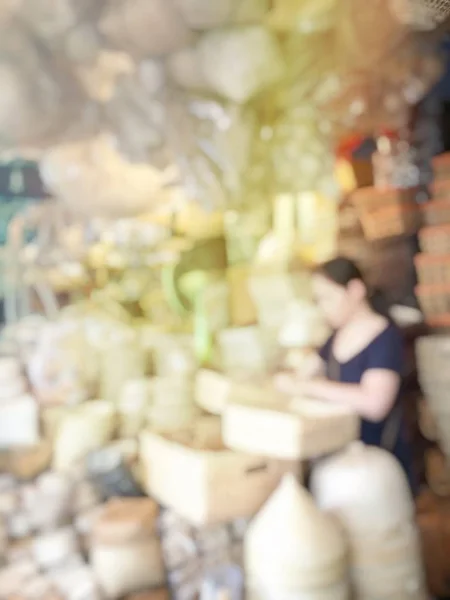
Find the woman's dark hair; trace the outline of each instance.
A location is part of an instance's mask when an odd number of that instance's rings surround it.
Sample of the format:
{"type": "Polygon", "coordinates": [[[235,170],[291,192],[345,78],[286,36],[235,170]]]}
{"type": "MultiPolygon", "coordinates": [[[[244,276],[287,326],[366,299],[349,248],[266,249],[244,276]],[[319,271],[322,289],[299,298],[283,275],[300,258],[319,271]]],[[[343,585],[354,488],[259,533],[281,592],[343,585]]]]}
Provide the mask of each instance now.
{"type": "Polygon", "coordinates": [[[377,289],[370,290],[359,267],[350,259],[343,257],[338,257],[324,263],[315,269],[315,273],[319,274],[340,286],[345,287],[353,280],[358,280],[364,283],[368,292],[367,299],[372,309],[379,314],[390,319],[390,304],[383,292],[377,289]]]}

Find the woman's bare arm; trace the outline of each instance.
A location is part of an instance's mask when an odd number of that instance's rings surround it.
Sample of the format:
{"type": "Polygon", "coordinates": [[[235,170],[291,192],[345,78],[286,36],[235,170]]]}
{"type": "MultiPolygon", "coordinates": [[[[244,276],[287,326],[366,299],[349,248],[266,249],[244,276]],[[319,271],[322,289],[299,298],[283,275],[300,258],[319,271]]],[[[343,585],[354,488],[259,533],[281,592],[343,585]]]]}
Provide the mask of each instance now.
{"type": "MultiPolygon", "coordinates": [[[[401,383],[401,377],[393,371],[382,369],[369,369],[363,376],[360,384],[352,384],[340,383],[324,380],[315,380],[297,384],[295,395],[304,395],[331,402],[335,402],[353,409],[362,417],[373,422],[378,422],[383,420],[394,405],[401,383]]],[[[290,393],[294,391],[293,385],[290,393]]]]}

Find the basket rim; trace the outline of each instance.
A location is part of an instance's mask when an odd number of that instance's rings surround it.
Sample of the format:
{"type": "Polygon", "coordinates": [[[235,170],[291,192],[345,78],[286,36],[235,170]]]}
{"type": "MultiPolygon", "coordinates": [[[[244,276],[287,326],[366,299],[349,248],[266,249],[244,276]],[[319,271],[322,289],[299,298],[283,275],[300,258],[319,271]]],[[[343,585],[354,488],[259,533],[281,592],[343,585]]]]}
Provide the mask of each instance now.
{"type": "Polygon", "coordinates": [[[440,231],[448,231],[450,234],[450,223],[444,223],[446,224],[442,224],[432,225],[426,226],[420,229],[419,234],[419,236],[429,237],[432,233],[440,231]]]}
{"type": "Polygon", "coordinates": [[[431,254],[420,252],[414,256],[414,264],[423,263],[435,263],[450,262],[450,254],[431,254]]]}

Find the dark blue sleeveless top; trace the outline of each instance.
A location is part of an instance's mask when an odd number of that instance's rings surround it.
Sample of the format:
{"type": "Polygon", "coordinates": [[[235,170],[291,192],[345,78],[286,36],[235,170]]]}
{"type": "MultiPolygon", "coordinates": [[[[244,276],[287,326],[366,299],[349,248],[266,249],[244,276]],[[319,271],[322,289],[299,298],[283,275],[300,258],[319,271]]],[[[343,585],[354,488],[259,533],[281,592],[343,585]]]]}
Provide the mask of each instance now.
{"type": "MultiPolygon", "coordinates": [[[[404,372],[404,351],[401,333],[392,322],[358,354],[346,362],[340,363],[336,361],[339,366],[339,382],[359,384],[365,372],[371,369],[382,369],[392,371],[402,376],[404,372]]],[[[399,419],[398,434],[394,446],[389,449],[397,458],[402,465],[414,490],[411,450],[408,443],[405,428],[403,411],[398,397],[391,411],[382,422],[373,422],[362,419],[360,439],[367,445],[381,446],[384,431],[391,419],[399,419]]],[[[335,361],[332,355],[333,334],[320,351],[320,356],[327,365],[327,376],[331,379],[331,374],[328,370],[330,363],[335,361]]]]}

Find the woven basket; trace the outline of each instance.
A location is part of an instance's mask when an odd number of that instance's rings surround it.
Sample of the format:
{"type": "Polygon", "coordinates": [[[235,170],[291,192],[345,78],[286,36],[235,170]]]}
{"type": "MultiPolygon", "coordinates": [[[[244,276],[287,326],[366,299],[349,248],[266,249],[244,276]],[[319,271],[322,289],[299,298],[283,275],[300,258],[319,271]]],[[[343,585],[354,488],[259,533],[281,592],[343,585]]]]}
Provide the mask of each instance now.
{"type": "Polygon", "coordinates": [[[415,200],[416,189],[380,188],[370,186],[357,189],[351,196],[351,200],[355,207],[360,211],[368,210],[378,208],[386,208],[395,205],[405,205],[413,204],[415,200]]]}
{"type": "Polygon", "coordinates": [[[427,319],[439,317],[450,312],[450,285],[420,285],[416,287],[416,295],[419,301],[421,308],[427,319]]]}
{"type": "Polygon", "coordinates": [[[450,153],[445,153],[440,155],[433,158],[432,163],[433,168],[434,176],[436,180],[450,180],[450,153]]]}
{"type": "Polygon", "coordinates": [[[419,231],[419,239],[420,247],[423,253],[438,255],[443,255],[447,254],[450,255],[450,224],[445,225],[439,225],[426,227],[419,231]]]}
{"type": "Polygon", "coordinates": [[[421,285],[445,285],[450,284],[450,255],[433,255],[420,253],[414,257],[414,261],[417,272],[418,280],[421,285]]]}
{"type": "Polygon", "coordinates": [[[366,239],[372,241],[385,239],[393,237],[415,233],[420,225],[421,214],[415,202],[416,189],[399,189],[395,188],[381,189],[373,187],[366,187],[358,190],[353,194],[351,199],[357,210],[366,239]]]}
{"type": "Polygon", "coordinates": [[[419,229],[421,221],[421,215],[420,211],[417,207],[410,205],[392,205],[387,207],[377,208],[362,211],[360,215],[361,222],[366,239],[370,241],[381,240],[404,235],[410,235],[414,233],[419,229]]]}
{"type": "Polygon", "coordinates": [[[422,219],[425,225],[430,226],[450,224],[450,196],[448,199],[442,198],[444,199],[434,200],[423,205],[422,208],[422,219]]]}

